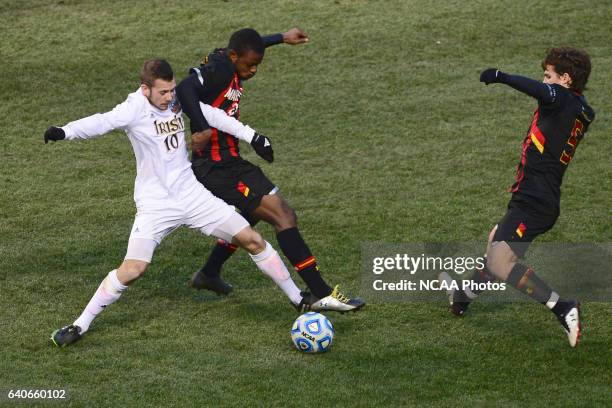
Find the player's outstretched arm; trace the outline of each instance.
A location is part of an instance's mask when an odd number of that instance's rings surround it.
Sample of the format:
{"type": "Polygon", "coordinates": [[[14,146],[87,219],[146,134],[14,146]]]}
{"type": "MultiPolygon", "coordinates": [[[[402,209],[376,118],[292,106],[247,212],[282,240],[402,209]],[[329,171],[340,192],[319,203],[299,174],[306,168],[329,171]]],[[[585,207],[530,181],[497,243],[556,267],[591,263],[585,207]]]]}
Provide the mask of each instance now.
{"type": "Polygon", "coordinates": [[[118,105],[111,111],[105,113],[97,114],[71,122],[62,127],[57,127],[53,126],[47,129],[43,137],[45,142],[51,141],[83,139],[87,139],[103,135],[115,129],[125,129],[131,122],[135,114],[137,107],[128,100],[118,105]]]}
{"type": "Polygon", "coordinates": [[[283,33],[279,33],[265,36],[262,37],[265,47],[268,47],[273,45],[285,43],[287,44],[294,45],[301,44],[309,42],[309,36],[299,28],[295,27],[283,33]]]}
{"type": "Polygon", "coordinates": [[[480,76],[480,81],[488,85],[492,83],[502,83],[510,86],[517,90],[537,99],[544,104],[550,104],[556,102],[556,91],[553,86],[523,76],[507,74],[495,68],[490,68],[483,71],[480,76]]]}
{"type": "Polygon", "coordinates": [[[256,133],[253,129],[230,116],[222,110],[200,102],[200,108],[201,112],[211,126],[224,132],[233,135],[237,138],[245,141],[251,144],[257,154],[265,160],[271,163],[273,162],[273,151],[270,139],[263,135],[256,133]]]}

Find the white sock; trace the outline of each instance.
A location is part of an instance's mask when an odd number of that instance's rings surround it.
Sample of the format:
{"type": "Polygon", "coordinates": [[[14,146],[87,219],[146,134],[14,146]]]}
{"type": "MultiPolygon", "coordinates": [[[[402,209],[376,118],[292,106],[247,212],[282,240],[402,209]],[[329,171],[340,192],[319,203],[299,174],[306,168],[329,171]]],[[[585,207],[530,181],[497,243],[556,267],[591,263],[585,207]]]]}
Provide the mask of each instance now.
{"type": "Polygon", "coordinates": [[[261,271],[272,279],[287,296],[293,304],[297,305],[302,299],[299,288],[295,284],[282,260],[279,255],[267,241],[266,243],[266,247],[261,253],[254,255],[250,255],[253,260],[261,271]]]}
{"type": "Polygon", "coordinates": [[[87,331],[92,321],[109,305],[118,300],[122,292],[128,287],[120,283],[117,277],[117,270],[112,270],[104,279],[80,316],[73,324],[80,327],[81,331],[80,330],[81,335],[87,331]]]}

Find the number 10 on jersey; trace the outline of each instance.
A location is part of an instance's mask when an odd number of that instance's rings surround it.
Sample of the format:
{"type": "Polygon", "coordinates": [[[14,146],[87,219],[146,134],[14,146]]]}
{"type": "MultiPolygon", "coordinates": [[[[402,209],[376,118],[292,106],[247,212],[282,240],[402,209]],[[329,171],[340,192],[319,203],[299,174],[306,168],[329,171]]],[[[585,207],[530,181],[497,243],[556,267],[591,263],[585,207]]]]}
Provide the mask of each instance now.
{"type": "Polygon", "coordinates": [[[169,135],[165,138],[164,142],[168,152],[178,148],[179,144],[179,142],[178,137],[176,133],[169,135]]]}

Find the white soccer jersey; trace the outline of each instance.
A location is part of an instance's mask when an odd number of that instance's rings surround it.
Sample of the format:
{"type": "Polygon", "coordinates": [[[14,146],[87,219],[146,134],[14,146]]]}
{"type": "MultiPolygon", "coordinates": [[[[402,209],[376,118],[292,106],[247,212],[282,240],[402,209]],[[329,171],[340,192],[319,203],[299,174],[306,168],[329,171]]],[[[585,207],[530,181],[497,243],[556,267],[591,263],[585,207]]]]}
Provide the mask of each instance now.
{"type": "MultiPolygon", "coordinates": [[[[67,140],[86,139],[102,135],[116,129],[124,130],[132,144],[137,164],[137,172],[134,191],[134,199],[137,205],[145,204],[147,200],[158,200],[176,196],[181,190],[190,189],[193,183],[198,183],[192,171],[185,140],[185,123],[182,117],[182,113],[175,99],[165,111],[152,106],[139,88],[136,92],[131,93],[124,102],[116,106],[112,111],[94,115],[68,123],[63,128],[67,140]]],[[[202,103],[201,107],[206,119],[211,126],[242,139],[249,140],[253,138],[254,130],[231,117],[221,110],[202,103]]]]}

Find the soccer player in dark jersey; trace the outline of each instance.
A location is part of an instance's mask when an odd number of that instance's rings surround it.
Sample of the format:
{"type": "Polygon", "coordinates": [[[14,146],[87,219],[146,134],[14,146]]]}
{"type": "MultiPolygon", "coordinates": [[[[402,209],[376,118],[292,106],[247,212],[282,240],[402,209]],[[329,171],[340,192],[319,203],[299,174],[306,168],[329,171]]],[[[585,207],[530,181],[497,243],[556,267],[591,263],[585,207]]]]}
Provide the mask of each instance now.
{"type": "MultiPolygon", "coordinates": [[[[262,220],[274,226],[280,248],[289,260],[314,296],[304,296],[309,300],[299,305],[298,309],[346,311],[356,311],[366,304],[361,300],[349,298],[341,293],[337,286],[332,289],[323,279],[318,269],[316,260],[298,230],[296,213],[278,192],[278,188],[266,177],[260,168],[240,157],[238,139],[208,125],[200,108],[200,102],[226,111],[228,115],[239,118],[239,105],[243,91],[242,82],[253,77],[264,57],[266,47],[281,43],[298,44],[308,41],[308,36],[299,29],[295,28],[285,33],[262,37],[254,29],[244,29],[234,32],[226,48],[218,48],[208,55],[198,68],[191,68],[190,75],[177,86],[177,94],[184,112],[190,117],[192,136],[192,167],[198,180],[216,196],[239,209],[244,217],[253,225],[262,220]]],[[[233,288],[220,278],[221,267],[237,248],[233,245],[220,240],[204,265],[191,279],[191,285],[196,288],[212,290],[220,294],[228,294],[233,288]]],[[[250,142],[256,153],[269,162],[273,162],[273,153],[269,138],[255,132],[250,142]]]]}
{"type": "MultiPolygon", "coordinates": [[[[560,210],[560,189],[564,173],[595,115],[583,94],[591,69],[590,57],[583,51],[569,47],[551,48],[541,64],[545,74],[542,82],[516,75],[511,75],[494,68],[481,72],[480,81],[486,84],[499,83],[505,84],[536,99],[538,104],[523,144],[514,184],[509,189],[512,194],[506,214],[490,233],[487,251],[487,261],[484,270],[476,270],[471,280],[482,283],[496,278],[507,282],[520,291],[546,306],[554,313],[566,332],[571,346],[575,348],[580,338],[580,306],[577,301],[562,298],[534,273],[533,269],[519,262],[534,239],[552,228],[558,218],[560,210]]],[[[449,291],[451,310],[456,316],[462,316],[478,293],[469,289],[449,291]]],[[[448,274],[442,273],[440,278],[447,281],[451,279],[448,274]]]]}

